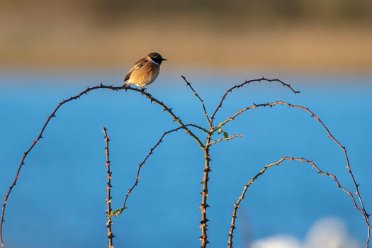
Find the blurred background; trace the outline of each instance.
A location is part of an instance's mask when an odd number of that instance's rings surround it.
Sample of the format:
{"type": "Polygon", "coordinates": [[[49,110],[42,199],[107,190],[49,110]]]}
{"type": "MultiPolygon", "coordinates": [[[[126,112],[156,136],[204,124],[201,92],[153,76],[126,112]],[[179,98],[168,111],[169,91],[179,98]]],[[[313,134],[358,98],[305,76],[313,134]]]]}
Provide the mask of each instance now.
{"type": "MultiPolygon", "coordinates": [[[[253,0],[177,1],[123,0],[53,0],[0,0],[0,127],[2,134],[0,141],[0,195],[4,195],[12,181],[22,154],[36,136],[47,116],[60,101],[98,83],[121,85],[124,75],[135,61],[150,52],[158,51],[167,59],[156,82],[147,88],[149,92],[169,105],[186,123],[193,122],[206,126],[199,104],[179,76],[184,74],[205,100],[208,111],[212,111],[227,88],[248,79],[264,77],[279,78],[302,92],[296,96],[279,85],[262,83],[248,86],[230,95],[216,121],[221,121],[239,109],[251,104],[280,100],[309,107],[319,115],[332,132],[348,149],[351,162],[368,212],[372,212],[372,124],[372,0],[253,0]]],[[[112,139],[113,207],[119,208],[124,195],[135,179],[137,166],[162,133],[176,126],[161,109],[134,93],[97,91],[61,108],[46,130],[45,137],[31,154],[8,204],[4,233],[6,247],[24,248],[106,247],[104,146],[102,126],[106,126],[112,139]]],[[[236,233],[235,247],[254,248],[364,248],[366,229],[364,221],[349,199],[329,178],[321,177],[305,165],[286,162],[282,168],[273,168],[252,187],[240,209],[236,233]]],[[[210,247],[225,247],[233,205],[246,182],[266,164],[277,160],[282,156],[297,156],[313,160],[323,169],[337,175],[341,183],[353,192],[351,181],[346,171],[342,152],[328,138],[319,125],[306,114],[282,107],[249,112],[226,127],[228,134],[241,133],[244,137],[212,148],[213,159],[209,198],[209,227],[210,247]]],[[[200,181],[202,177],[202,154],[194,142],[181,132],[167,138],[143,168],[140,184],[129,201],[127,213],[114,220],[115,247],[199,247],[200,181]]]]}
{"type": "Polygon", "coordinates": [[[372,2],[368,0],[300,0],[270,0],[266,1],[218,0],[214,1],[164,0],[157,1],[145,0],[75,0],[55,0],[51,1],[37,0],[1,0],[0,5],[0,65],[4,67],[40,67],[57,69],[66,68],[70,69],[100,67],[118,68],[127,63],[133,63],[139,56],[158,50],[170,59],[172,66],[188,66],[200,68],[200,66],[262,70],[291,70],[344,73],[345,71],[369,72],[372,65],[372,2]]]}

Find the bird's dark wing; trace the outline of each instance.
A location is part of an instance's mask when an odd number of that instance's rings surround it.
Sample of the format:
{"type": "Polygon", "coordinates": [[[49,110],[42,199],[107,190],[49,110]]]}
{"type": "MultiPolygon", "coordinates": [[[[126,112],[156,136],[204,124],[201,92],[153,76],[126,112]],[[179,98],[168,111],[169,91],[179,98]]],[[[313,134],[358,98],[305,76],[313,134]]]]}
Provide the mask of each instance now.
{"type": "Polygon", "coordinates": [[[147,61],[147,59],[145,58],[141,58],[143,59],[138,60],[130,70],[125,77],[124,81],[127,81],[130,77],[133,71],[139,69],[144,66],[144,65],[147,61]]]}

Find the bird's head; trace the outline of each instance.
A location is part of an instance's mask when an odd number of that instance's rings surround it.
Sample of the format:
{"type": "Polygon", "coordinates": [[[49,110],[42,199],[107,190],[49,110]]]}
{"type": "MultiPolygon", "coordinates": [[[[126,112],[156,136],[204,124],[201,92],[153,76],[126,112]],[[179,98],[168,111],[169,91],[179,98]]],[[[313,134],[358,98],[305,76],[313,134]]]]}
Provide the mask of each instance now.
{"type": "Polygon", "coordinates": [[[148,56],[151,60],[160,65],[162,62],[162,61],[166,60],[166,59],[162,57],[163,56],[158,53],[154,52],[149,54],[148,55],[148,56]]]}

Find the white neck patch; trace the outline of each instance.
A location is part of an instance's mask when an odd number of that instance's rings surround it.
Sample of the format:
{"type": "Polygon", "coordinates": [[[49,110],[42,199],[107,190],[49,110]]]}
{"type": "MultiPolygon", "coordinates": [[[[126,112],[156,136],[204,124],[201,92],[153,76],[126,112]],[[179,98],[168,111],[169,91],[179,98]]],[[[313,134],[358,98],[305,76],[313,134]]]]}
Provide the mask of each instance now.
{"type": "Polygon", "coordinates": [[[150,59],[153,64],[160,65],[160,64],[156,62],[151,58],[150,59]]]}

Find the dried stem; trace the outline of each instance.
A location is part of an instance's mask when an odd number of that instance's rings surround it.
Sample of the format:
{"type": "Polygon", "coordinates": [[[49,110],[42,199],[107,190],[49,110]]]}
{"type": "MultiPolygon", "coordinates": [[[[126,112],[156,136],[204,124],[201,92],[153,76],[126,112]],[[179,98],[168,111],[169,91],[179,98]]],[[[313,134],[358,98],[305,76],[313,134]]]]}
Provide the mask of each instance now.
{"type": "MultiPolygon", "coordinates": [[[[119,216],[126,208],[127,210],[127,202],[134,189],[136,188],[139,183],[140,176],[142,168],[151,155],[153,155],[157,147],[162,143],[164,138],[168,135],[172,133],[176,132],[182,129],[182,127],[180,127],[164,132],[155,144],[155,145],[151,147],[148,153],[145,157],[138,165],[137,169],[136,178],[134,182],[130,188],[128,190],[124,199],[124,201],[121,208],[117,210],[114,211],[115,216],[119,216]]],[[[184,126],[192,126],[192,124],[188,124],[184,126]]]]}
{"type": "MultiPolygon", "coordinates": [[[[105,89],[115,91],[119,91],[123,90],[128,91],[133,91],[139,93],[158,105],[163,108],[164,111],[168,113],[179,126],[189,135],[196,141],[201,148],[203,147],[201,140],[186,126],[184,124],[180,118],[175,115],[171,108],[170,108],[161,101],[154,97],[149,93],[143,89],[139,89],[134,87],[128,86],[120,86],[104,85],[101,83],[100,85],[89,87],[84,90],[78,94],[71,97],[65,100],[63,100],[56,106],[43,125],[37,137],[32,143],[30,147],[24,152],[15,175],[14,179],[9,188],[4,198],[2,206],[1,218],[0,227],[0,235],[1,247],[4,248],[3,229],[3,224],[5,220],[5,214],[6,206],[13,189],[18,181],[21,171],[25,163],[26,158],[43,136],[44,132],[46,128],[49,124],[52,118],[56,117],[56,113],[62,106],[71,101],[76,100],[92,91],[100,89],[105,89]]],[[[196,124],[195,127],[199,127],[196,124]]]]}
{"type": "Polygon", "coordinates": [[[133,184],[127,191],[122,207],[116,210],[111,210],[111,175],[109,153],[109,143],[110,139],[105,128],[103,129],[106,145],[107,189],[107,196],[106,200],[107,208],[107,231],[109,247],[113,247],[112,240],[114,236],[111,231],[112,217],[120,215],[127,207],[127,203],[133,191],[139,183],[140,175],[142,167],[167,135],[178,131],[182,129],[190,136],[194,139],[204,154],[204,165],[202,181],[201,202],[200,208],[201,214],[201,219],[200,224],[201,234],[200,238],[201,244],[201,248],[206,248],[209,242],[207,232],[208,228],[207,209],[209,206],[207,202],[208,198],[209,174],[211,172],[210,163],[211,160],[210,151],[211,146],[223,141],[228,141],[240,136],[242,136],[237,134],[230,136],[224,131],[224,137],[212,141],[212,136],[225,125],[248,110],[260,107],[270,107],[281,105],[302,110],[311,114],[311,117],[318,121],[331,139],[340,147],[345,156],[347,170],[351,177],[356,191],[355,195],[343,187],[334,175],[320,170],[313,162],[302,158],[284,157],[274,163],[267,165],[254,177],[248,182],[238,200],[234,205],[234,209],[230,228],[228,245],[232,248],[233,240],[233,235],[238,208],[249,186],[269,168],[278,165],[284,161],[297,161],[304,162],[310,165],[321,174],[332,178],[340,189],[344,191],[352,200],[356,209],[363,215],[368,229],[368,237],[366,243],[367,248],[369,244],[371,227],[369,221],[369,216],[366,212],[362,198],[359,191],[359,187],[352,172],[346,148],[336,139],[318,116],[313,113],[310,109],[299,105],[295,105],[282,101],[277,101],[269,103],[255,104],[240,110],[223,121],[216,126],[214,126],[213,122],[217,113],[222,107],[223,103],[229,94],[234,90],[255,82],[273,82],[278,83],[295,93],[300,93],[293,89],[290,84],[287,84],[278,79],[268,79],[264,78],[249,80],[228,89],[222,97],[215,110],[211,116],[209,116],[203,99],[197,92],[183,75],[183,79],[194,94],[201,104],[204,115],[209,125],[205,128],[196,124],[184,124],[182,120],[165,104],[154,97],[144,89],[140,89],[129,86],[119,86],[119,87],[101,84],[93,87],[89,87],[78,94],[60,102],[48,117],[46,121],[43,125],[37,137],[22,157],[13,181],[8,190],[3,202],[0,226],[0,234],[1,246],[4,248],[3,233],[3,226],[6,206],[12,191],[18,180],[26,158],[43,136],[45,130],[48,125],[59,109],[65,104],[73,100],[77,100],[82,96],[94,90],[105,89],[115,91],[125,90],[133,91],[139,93],[159,106],[172,117],[173,121],[177,123],[178,127],[168,131],[164,132],[142,161],[138,166],[135,180],[133,184]],[[203,132],[206,136],[205,144],[190,128],[195,128],[203,132]]]}
{"type": "Polygon", "coordinates": [[[209,191],[208,190],[209,174],[211,170],[210,167],[210,146],[223,140],[218,140],[211,142],[213,131],[213,125],[211,120],[208,114],[205,106],[204,101],[193,87],[191,83],[186,79],[183,75],[182,78],[186,83],[186,85],[190,88],[194,95],[201,103],[204,114],[209,125],[209,131],[206,132],[207,135],[205,145],[199,147],[203,150],[204,156],[204,163],[203,176],[201,182],[202,186],[202,190],[200,194],[202,195],[201,203],[199,208],[201,212],[201,219],[200,224],[201,234],[200,238],[201,244],[201,248],[206,248],[209,242],[207,233],[208,227],[207,209],[209,206],[207,202],[208,196],[209,191]]]}
{"type": "MultiPolygon", "coordinates": [[[[207,202],[208,196],[208,192],[209,172],[211,171],[210,166],[210,146],[223,140],[217,140],[211,143],[213,126],[211,119],[208,115],[204,102],[204,101],[193,87],[191,83],[186,79],[183,75],[182,78],[186,83],[187,87],[189,87],[194,94],[194,95],[200,102],[206,119],[209,125],[209,131],[205,130],[207,135],[205,144],[202,146],[200,146],[204,154],[204,163],[203,176],[201,182],[202,186],[202,190],[200,194],[202,195],[201,203],[199,208],[201,212],[201,219],[200,224],[201,234],[200,238],[201,244],[201,248],[206,248],[209,242],[207,232],[208,227],[207,210],[209,206],[207,202]]],[[[224,139],[227,140],[228,136],[224,139]]],[[[234,137],[229,138],[233,139],[234,137]]]]}
{"type": "Polygon", "coordinates": [[[105,142],[105,155],[106,159],[105,163],[106,169],[107,178],[106,193],[107,191],[106,200],[106,206],[107,204],[106,214],[107,222],[106,220],[107,234],[108,244],[108,248],[114,248],[113,244],[113,240],[114,236],[111,228],[112,224],[112,216],[111,199],[112,201],[111,192],[111,187],[112,189],[111,181],[112,177],[110,155],[110,150],[109,146],[110,138],[107,133],[107,129],[103,126],[103,130],[105,142]]]}
{"type": "Polygon", "coordinates": [[[241,134],[235,134],[233,135],[221,138],[218,139],[210,142],[210,144],[211,146],[222,141],[229,141],[234,139],[238,137],[243,137],[243,135],[241,134]]]}
{"type": "Polygon", "coordinates": [[[201,242],[201,247],[205,248],[209,242],[207,232],[208,223],[207,214],[207,208],[210,206],[207,204],[208,192],[209,172],[211,171],[210,166],[210,147],[213,145],[222,141],[231,140],[239,136],[237,135],[230,136],[211,141],[213,134],[220,128],[214,127],[213,121],[217,112],[221,109],[222,105],[228,94],[232,92],[233,90],[254,82],[259,82],[263,81],[272,82],[277,82],[290,89],[295,93],[299,93],[299,91],[295,91],[290,85],[285,83],[278,79],[269,79],[263,78],[250,80],[238,85],[236,85],[227,90],[225,94],[222,97],[213,114],[209,117],[205,107],[204,101],[187,80],[184,76],[182,76],[188,87],[193,91],[194,95],[198,98],[202,105],[204,113],[208,121],[209,125],[209,130],[204,147],[200,146],[204,153],[204,159],[205,163],[203,172],[202,185],[202,201],[200,206],[201,214],[201,220],[200,224],[201,234],[200,238],[201,242]]]}
{"type": "Polygon", "coordinates": [[[210,150],[211,134],[208,134],[206,140],[205,148],[203,149],[204,155],[204,160],[205,162],[203,172],[203,177],[201,182],[202,186],[202,190],[201,192],[202,198],[200,207],[201,215],[201,220],[200,224],[201,234],[200,238],[199,238],[201,242],[201,248],[205,248],[209,242],[208,239],[207,230],[208,224],[207,213],[207,209],[209,206],[207,203],[208,194],[208,190],[209,174],[211,170],[210,167],[210,150]]]}
{"type": "Polygon", "coordinates": [[[210,126],[211,124],[211,120],[206,109],[206,107],[204,101],[196,91],[193,87],[191,83],[187,80],[185,76],[181,75],[182,79],[186,82],[186,84],[191,90],[200,102],[202,106],[204,114],[205,118],[206,116],[207,121],[209,124],[210,126]]]}
{"type": "MultiPolygon", "coordinates": [[[[280,165],[283,161],[296,161],[308,164],[314,169],[321,175],[326,176],[330,178],[334,181],[338,188],[348,195],[353,203],[355,208],[359,211],[359,208],[356,200],[353,194],[349,191],[343,186],[341,184],[335,175],[331,173],[321,170],[313,161],[302,158],[290,157],[282,157],[277,161],[270,164],[265,165],[255,176],[251,178],[248,182],[243,188],[243,190],[238,199],[234,204],[234,207],[232,215],[228,237],[228,247],[231,248],[233,247],[233,239],[234,231],[236,228],[236,224],[237,212],[240,205],[245,196],[246,192],[250,186],[254,183],[256,179],[264,174],[269,168],[280,165]]],[[[370,247],[369,246],[370,232],[371,227],[367,222],[368,236],[366,242],[366,248],[370,247]]]]}
{"type": "MultiPolygon", "coordinates": [[[[370,229],[371,226],[369,220],[369,215],[366,211],[359,189],[359,184],[357,183],[352,171],[346,147],[341,144],[333,135],[328,128],[320,118],[320,117],[313,112],[313,111],[306,107],[299,105],[291,104],[287,102],[283,101],[276,101],[274,102],[258,104],[254,104],[238,111],[234,114],[222,122],[216,127],[214,132],[243,113],[248,110],[255,109],[259,107],[273,107],[279,105],[287,106],[288,107],[302,110],[310,114],[311,117],[317,121],[326,132],[328,136],[332,141],[336,143],[343,153],[345,158],[346,164],[346,168],[351,178],[356,192],[355,193],[358,199],[360,205],[361,206],[357,205],[357,210],[361,212],[365,220],[366,224],[370,229]]],[[[368,234],[368,241],[370,236],[370,231],[368,234]]]]}
{"type": "Polygon", "coordinates": [[[211,121],[213,124],[213,119],[214,121],[216,115],[218,112],[222,107],[224,101],[229,94],[234,90],[243,87],[252,83],[259,82],[269,82],[267,83],[275,82],[280,84],[285,87],[286,87],[296,94],[301,92],[300,91],[294,90],[290,84],[285,83],[279,79],[268,79],[264,77],[257,79],[247,80],[241,84],[235,85],[228,89],[222,97],[214,112],[211,116],[211,121]]]}

